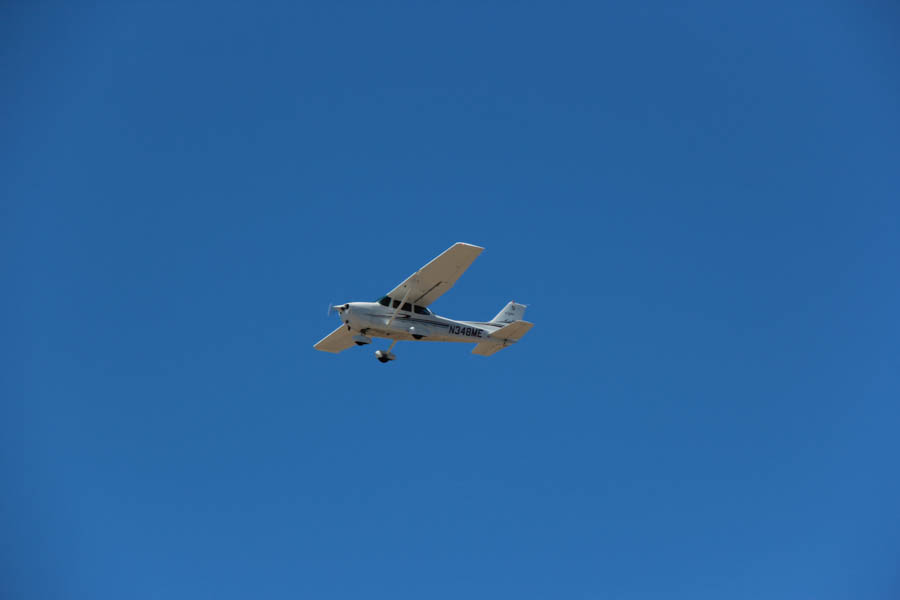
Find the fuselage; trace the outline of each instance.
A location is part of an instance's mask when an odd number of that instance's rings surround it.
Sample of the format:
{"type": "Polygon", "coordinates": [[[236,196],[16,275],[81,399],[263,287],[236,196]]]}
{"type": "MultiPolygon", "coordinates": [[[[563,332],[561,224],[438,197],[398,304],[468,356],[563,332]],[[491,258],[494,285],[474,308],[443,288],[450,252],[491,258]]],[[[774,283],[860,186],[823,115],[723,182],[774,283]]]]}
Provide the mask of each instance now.
{"type": "Polygon", "coordinates": [[[405,303],[399,309],[391,305],[391,299],[383,299],[378,302],[352,302],[338,307],[342,321],[355,334],[370,337],[377,337],[400,340],[456,342],[478,343],[487,340],[491,333],[498,330],[500,326],[489,323],[455,320],[433,314],[426,308],[405,303]]]}

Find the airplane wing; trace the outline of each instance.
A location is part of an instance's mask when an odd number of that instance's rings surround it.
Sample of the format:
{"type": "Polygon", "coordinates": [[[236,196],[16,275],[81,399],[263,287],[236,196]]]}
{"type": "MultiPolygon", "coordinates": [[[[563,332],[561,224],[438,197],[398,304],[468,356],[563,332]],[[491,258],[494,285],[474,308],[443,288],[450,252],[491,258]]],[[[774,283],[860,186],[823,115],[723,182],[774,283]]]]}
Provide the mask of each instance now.
{"type": "Polygon", "coordinates": [[[338,353],[354,345],[351,332],[343,324],[313,346],[318,350],[333,353],[338,353]]]}
{"type": "Polygon", "coordinates": [[[485,248],[464,243],[456,243],[416,272],[387,294],[393,299],[400,300],[406,297],[406,302],[426,307],[451,288],[462,274],[485,248]]]}

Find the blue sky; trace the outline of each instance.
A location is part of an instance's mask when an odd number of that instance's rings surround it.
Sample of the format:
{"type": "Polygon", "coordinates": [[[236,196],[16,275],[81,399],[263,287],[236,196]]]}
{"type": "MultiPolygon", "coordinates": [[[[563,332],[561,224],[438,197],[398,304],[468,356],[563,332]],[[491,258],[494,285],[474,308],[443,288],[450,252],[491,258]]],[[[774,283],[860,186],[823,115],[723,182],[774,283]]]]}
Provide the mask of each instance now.
{"type": "Polygon", "coordinates": [[[4,6],[0,26],[4,103],[0,124],[5,332],[0,466],[6,486],[0,502],[0,584],[5,598],[732,598],[896,598],[900,590],[900,501],[898,417],[900,342],[900,92],[897,6],[890,2],[646,3],[344,3],[340,4],[118,3],[4,6]],[[511,299],[526,303],[534,328],[519,345],[489,358],[472,356],[468,345],[400,343],[395,363],[378,364],[370,347],[332,356],[311,347],[338,324],[327,304],[377,298],[456,240],[487,248],[455,288],[431,307],[444,316],[487,320],[511,299]]]}

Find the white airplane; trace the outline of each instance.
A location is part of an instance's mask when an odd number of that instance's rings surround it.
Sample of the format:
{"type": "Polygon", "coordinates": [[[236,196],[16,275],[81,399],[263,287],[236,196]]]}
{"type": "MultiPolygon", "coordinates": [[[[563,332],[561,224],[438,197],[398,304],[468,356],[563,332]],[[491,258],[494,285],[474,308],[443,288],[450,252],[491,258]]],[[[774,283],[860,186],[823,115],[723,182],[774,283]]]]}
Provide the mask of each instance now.
{"type": "Polygon", "coordinates": [[[456,243],[412,275],[376,302],[353,302],[330,307],[329,311],[337,309],[343,324],[326,337],[314,345],[315,349],[327,352],[338,353],[354,345],[365,345],[371,343],[373,337],[392,339],[389,349],[375,351],[376,358],[384,364],[397,358],[391,351],[398,340],[477,343],[472,353],[488,356],[518,341],[534,324],[523,320],[526,305],[510,302],[490,322],[462,321],[449,319],[433,314],[427,307],[453,286],[462,274],[482,252],[484,248],[464,243],[456,243]]]}

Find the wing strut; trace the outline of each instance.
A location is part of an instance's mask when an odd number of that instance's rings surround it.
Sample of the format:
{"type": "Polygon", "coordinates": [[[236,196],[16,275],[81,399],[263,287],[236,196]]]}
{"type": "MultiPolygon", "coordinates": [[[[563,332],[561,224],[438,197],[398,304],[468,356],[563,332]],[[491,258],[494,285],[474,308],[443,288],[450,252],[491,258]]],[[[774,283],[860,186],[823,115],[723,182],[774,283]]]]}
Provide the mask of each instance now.
{"type": "Polygon", "coordinates": [[[400,309],[406,302],[411,292],[411,288],[407,287],[406,293],[403,297],[403,300],[398,304],[386,326],[390,327],[400,309]]]}

